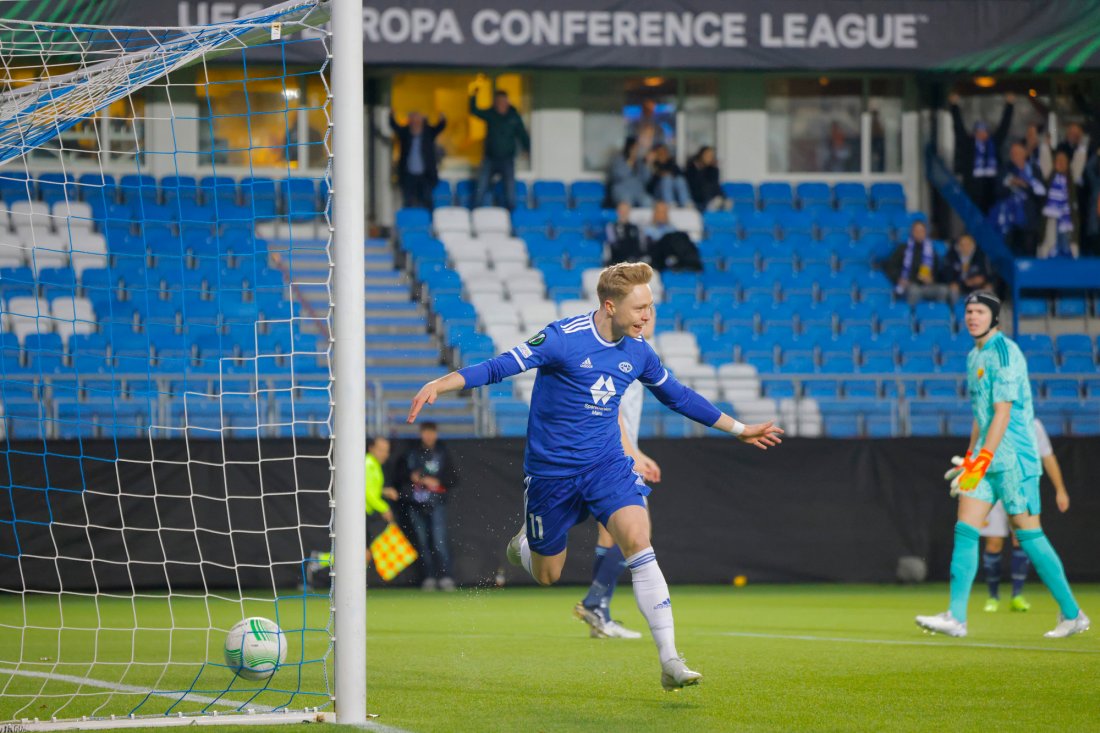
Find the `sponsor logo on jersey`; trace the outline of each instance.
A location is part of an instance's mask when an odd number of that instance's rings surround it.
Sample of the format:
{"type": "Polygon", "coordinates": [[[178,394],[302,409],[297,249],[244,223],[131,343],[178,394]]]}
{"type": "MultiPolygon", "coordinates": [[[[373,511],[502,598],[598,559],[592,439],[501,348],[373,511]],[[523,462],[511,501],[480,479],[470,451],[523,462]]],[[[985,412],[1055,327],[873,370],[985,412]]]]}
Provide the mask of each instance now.
{"type": "Polygon", "coordinates": [[[610,375],[601,375],[591,387],[590,390],[594,405],[602,405],[607,403],[616,392],[613,380],[610,375]]]}
{"type": "Polygon", "coordinates": [[[580,365],[581,368],[588,368],[586,369],[594,368],[590,358],[586,358],[580,365]]]}
{"type": "Polygon", "coordinates": [[[545,340],[546,336],[545,332],[540,332],[528,340],[526,343],[531,346],[538,346],[542,344],[545,340]]]}
{"type": "Polygon", "coordinates": [[[625,373],[630,373],[633,368],[632,364],[624,361],[619,363],[618,366],[619,370],[625,373]]]}

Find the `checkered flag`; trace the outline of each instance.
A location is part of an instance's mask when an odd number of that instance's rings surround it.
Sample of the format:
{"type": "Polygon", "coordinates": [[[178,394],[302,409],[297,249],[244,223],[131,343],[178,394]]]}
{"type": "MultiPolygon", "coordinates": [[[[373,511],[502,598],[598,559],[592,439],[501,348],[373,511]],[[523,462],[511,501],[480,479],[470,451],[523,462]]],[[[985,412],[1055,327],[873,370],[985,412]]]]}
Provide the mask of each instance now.
{"type": "Polygon", "coordinates": [[[398,526],[391,522],[383,532],[370,543],[370,552],[375,564],[376,570],[381,578],[387,582],[392,580],[417,559],[418,553],[398,526]]]}

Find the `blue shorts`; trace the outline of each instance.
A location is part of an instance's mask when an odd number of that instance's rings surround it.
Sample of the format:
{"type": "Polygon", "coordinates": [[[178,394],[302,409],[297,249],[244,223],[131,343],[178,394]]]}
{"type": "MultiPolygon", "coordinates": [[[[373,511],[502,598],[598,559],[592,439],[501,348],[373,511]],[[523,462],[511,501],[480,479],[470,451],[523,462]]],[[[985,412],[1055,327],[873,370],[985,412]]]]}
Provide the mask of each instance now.
{"type": "Polygon", "coordinates": [[[651,490],[633,469],[633,459],[622,455],[603,465],[572,477],[561,478],[528,476],[525,480],[525,512],[528,542],[532,551],[544,556],[557,555],[565,549],[569,530],[591,515],[604,525],[615,511],[627,506],[645,506],[645,498],[651,490]]]}

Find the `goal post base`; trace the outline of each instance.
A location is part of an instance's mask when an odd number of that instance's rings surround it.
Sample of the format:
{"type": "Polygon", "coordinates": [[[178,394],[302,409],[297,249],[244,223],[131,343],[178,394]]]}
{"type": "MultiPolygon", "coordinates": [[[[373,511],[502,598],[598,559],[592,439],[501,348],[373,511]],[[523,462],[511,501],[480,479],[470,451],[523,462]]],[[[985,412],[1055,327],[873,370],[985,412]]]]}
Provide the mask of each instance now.
{"type": "Polygon", "coordinates": [[[95,718],[87,717],[79,719],[50,721],[28,720],[14,721],[0,725],[0,730],[18,732],[84,730],[111,730],[129,728],[230,725],[255,725],[260,726],[309,723],[336,723],[336,717],[333,712],[312,708],[302,710],[261,713],[213,713],[195,716],[182,715],[170,716],[113,716],[106,718],[95,718]]]}

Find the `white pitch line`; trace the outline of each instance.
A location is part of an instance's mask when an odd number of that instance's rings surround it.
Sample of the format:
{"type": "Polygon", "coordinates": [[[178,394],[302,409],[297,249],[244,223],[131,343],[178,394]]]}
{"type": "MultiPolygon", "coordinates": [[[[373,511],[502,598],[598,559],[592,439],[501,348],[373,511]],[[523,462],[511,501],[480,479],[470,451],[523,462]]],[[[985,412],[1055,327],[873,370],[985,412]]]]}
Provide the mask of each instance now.
{"type": "Polygon", "coordinates": [[[236,702],[226,699],[213,698],[195,693],[175,693],[151,691],[147,688],[110,682],[86,677],[46,672],[0,668],[0,674],[4,674],[72,683],[83,686],[103,689],[132,694],[149,694],[178,701],[185,701],[219,705],[230,707],[240,707],[244,704],[249,708],[262,712],[273,712],[274,708],[269,706],[249,703],[236,702]]]}
{"type": "Polygon", "coordinates": [[[1049,652],[1060,653],[1100,654],[1100,650],[1013,645],[1006,645],[989,643],[961,642],[961,641],[939,644],[928,641],[910,640],[889,640],[800,635],[793,635],[747,632],[719,632],[718,635],[736,637],[770,639],[882,645],[929,647],[956,647],[1049,652]]]}
{"type": "MultiPolygon", "coordinates": [[[[182,696],[178,693],[154,692],[144,688],[71,675],[4,668],[0,668],[0,675],[6,674],[41,679],[66,682],[88,687],[92,687],[126,693],[141,694],[149,694],[178,701],[186,701],[240,708],[243,703],[222,699],[213,698],[195,693],[188,693],[182,696]]],[[[383,724],[371,719],[365,725],[365,729],[379,733],[411,733],[407,730],[383,724]]],[[[274,712],[274,708],[270,706],[248,703],[246,708],[259,712],[274,712]]],[[[231,719],[221,718],[221,723],[226,725],[235,724],[231,719]]]]}

